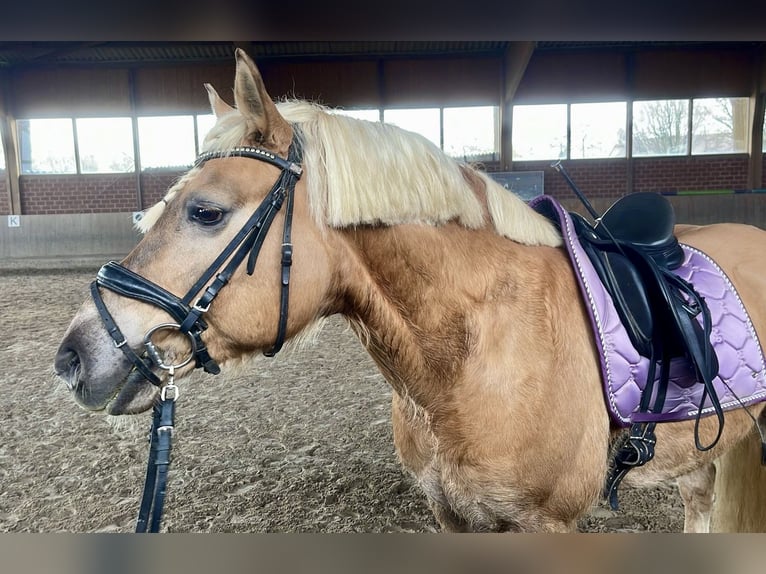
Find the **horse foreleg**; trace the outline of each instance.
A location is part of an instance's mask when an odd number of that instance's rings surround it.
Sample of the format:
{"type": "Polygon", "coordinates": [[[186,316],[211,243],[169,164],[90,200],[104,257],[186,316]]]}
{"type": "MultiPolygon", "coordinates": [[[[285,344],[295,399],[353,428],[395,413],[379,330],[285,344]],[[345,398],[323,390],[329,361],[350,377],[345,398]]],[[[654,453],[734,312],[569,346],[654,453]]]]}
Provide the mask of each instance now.
{"type": "Polygon", "coordinates": [[[710,531],[710,520],[714,501],[716,468],[713,463],[709,463],[696,470],[677,478],[677,482],[680,494],[684,504],[684,533],[706,533],[710,531]]]}

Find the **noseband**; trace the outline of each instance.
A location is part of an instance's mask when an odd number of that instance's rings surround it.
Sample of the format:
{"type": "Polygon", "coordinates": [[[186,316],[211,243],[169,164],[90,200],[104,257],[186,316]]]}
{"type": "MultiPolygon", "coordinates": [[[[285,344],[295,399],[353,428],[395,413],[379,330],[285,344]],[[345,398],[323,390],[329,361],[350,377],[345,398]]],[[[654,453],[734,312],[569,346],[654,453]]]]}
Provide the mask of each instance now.
{"type": "Polygon", "coordinates": [[[172,371],[194,358],[196,368],[200,367],[210,374],[218,374],[221,368],[209,354],[200,336],[208,327],[202,317],[208,310],[221,289],[227,284],[238,267],[247,256],[247,274],[252,275],[260,251],[272,222],[284,202],[286,206],[281,253],[281,273],[280,310],[276,340],[271,348],[263,353],[267,356],[273,356],[282,348],[286,335],[289,300],[289,285],[292,260],[291,232],[294,188],[302,173],[299,141],[294,140],[285,159],[265,150],[252,147],[239,147],[226,151],[202,153],[193,166],[198,167],[210,160],[233,157],[251,158],[271,164],[281,169],[281,174],[266,197],[240,230],[183,297],[179,297],[114,261],[105,264],[99,271],[96,279],[91,285],[91,293],[103,323],[115,344],[146,379],[160,388],[163,383],[152,370],[154,366],[172,371]],[[153,304],[168,313],[175,322],[158,325],[149,330],[144,340],[146,351],[140,356],[132,350],[105,305],[100,293],[100,286],[124,296],[153,304]],[[191,347],[191,357],[180,364],[167,366],[151,340],[151,334],[158,330],[176,330],[188,337],[191,347]],[[192,303],[194,297],[206,287],[205,291],[192,303]]]}

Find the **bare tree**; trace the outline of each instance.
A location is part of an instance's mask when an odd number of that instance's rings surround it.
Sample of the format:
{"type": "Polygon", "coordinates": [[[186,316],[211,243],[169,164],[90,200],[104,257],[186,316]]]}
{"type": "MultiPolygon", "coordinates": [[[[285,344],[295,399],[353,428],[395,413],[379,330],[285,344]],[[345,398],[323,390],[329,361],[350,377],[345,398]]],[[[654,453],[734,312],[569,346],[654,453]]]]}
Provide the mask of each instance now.
{"type": "Polygon", "coordinates": [[[692,149],[692,153],[722,153],[742,151],[746,150],[748,118],[748,100],[744,98],[718,98],[706,102],[694,100],[694,107],[692,149]]]}
{"type": "Polygon", "coordinates": [[[688,131],[688,100],[661,100],[647,103],[637,107],[637,114],[634,118],[633,127],[633,155],[678,155],[687,153],[688,131]]]}

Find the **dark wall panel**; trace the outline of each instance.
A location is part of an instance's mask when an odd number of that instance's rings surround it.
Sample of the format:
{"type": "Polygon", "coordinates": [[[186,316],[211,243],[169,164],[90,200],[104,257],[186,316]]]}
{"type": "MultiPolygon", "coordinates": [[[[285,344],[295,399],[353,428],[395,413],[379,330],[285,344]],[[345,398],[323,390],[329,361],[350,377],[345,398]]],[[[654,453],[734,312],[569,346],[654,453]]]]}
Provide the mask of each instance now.
{"type": "Polygon", "coordinates": [[[754,73],[754,52],[745,49],[735,50],[720,50],[699,49],[695,50],[671,50],[638,52],[635,56],[635,95],[637,99],[646,98],[678,98],[715,96],[750,96],[753,87],[754,73]]]}
{"type": "Polygon", "coordinates": [[[294,98],[306,99],[334,107],[376,107],[380,105],[380,97],[378,83],[378,65],[376,61],[358,61],[354,62],[320,62],[282,63],[268,62],[259,66],[268,91],[273,99],[294,98]]]}
{"type": "Polygon", "coordinates": [[[210,66],[156,67],[135,70],[135,91],[136,107],[139,114],[186,113],[205,113],[210,111],[207,93],[204,87],[204,83],[210,83],[224,100],[233,103],[232,90],[234,75],[234,63],[230,65],[210,66]]]}
{"type": "Polygon", "coordinates": [[[16,118],[65,117],[79,116],[122,115],[130,114],[130,106],[128,70],[124,69],[54,68],[56,69],[35,69],[13,73],[9,79],[11,94],[8,99],[9,110],[16,118]]]}
{"type": "Polygon", "coordinates": [[[747,48],[735,49],[666,49],[647,49],[630,53],[618,50],[574,53],[542,52],[534,53],[516,93],[515,103],[550,103],[613,99],[635,99],[719,96],[749,96],[753,87],[756,52],[747,48]]]}
{"type": "Polygon", "coordinates": [[[535,52],[531,59],[516,92],[514,103],[555,103],[582,101],[625,100],[628,89],[626,55],[620,52],[575,53],[571,54],[535,52]]]}
{"type": "Polygon", "coordinates": [[[502,101],[502,58],[463,58],[457,59],[402,60],[392,60],[384,62],[383,71],[384,82],[383,89],[384,96],[383,106],[390,106],[493,105],[502,101]]]}

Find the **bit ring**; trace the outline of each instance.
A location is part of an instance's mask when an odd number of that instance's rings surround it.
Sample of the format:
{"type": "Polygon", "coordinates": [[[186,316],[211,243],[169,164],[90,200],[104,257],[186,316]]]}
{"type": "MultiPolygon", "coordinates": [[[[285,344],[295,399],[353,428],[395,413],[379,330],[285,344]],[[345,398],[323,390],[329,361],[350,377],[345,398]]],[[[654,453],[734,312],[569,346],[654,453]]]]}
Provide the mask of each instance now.
{"type": "Polygon", "coordinates": [[[193,336],[189,332],[185,333],[190,343],[191,351],[188,357],[178,364],[168,365],[164,362],[164,358],[161,356],[160,352],[151,340],[152,335],[158,331],[174,329],[180,331],[180,325],[176,323],[162,323],[151,328],[144,336],[144,344],[149,355],[158,368],[169,371],[178,369],[190,363],[196,354],[197,348],[196,342],[193,336]]]}

